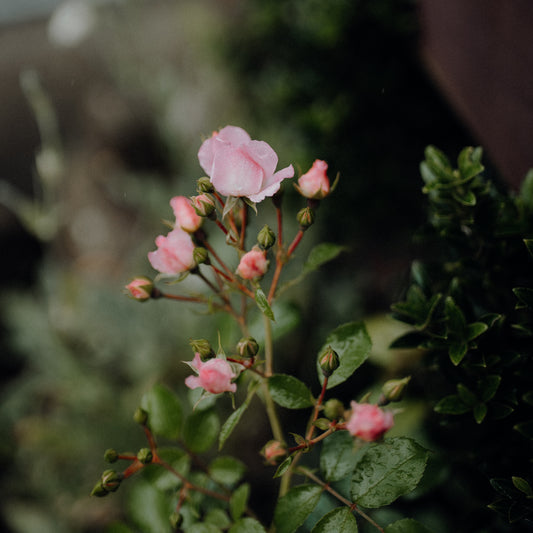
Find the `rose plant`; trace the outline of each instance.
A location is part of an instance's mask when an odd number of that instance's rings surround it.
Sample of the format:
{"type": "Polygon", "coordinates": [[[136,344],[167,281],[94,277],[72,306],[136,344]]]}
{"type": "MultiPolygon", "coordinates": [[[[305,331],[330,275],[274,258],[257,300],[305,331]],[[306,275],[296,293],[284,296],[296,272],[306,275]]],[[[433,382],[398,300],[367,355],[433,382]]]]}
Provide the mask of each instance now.
{"type": "MultiPolygon", "coordinates": [[[[291,241],[285,241],[281,183],[295,174],[292,164],[277,172],[278,156],[266,142],[254,140],[243,129],[228,125],[203,142],[197,156],[207,176],[197,180],[197,195],[190,198],[176,197],[170,201],[176,221],[168,235],[156,237],[157,250],[148,253],[148,261],[158,273],[154,279],[139,276],[125,287],[137,301],[164,299],[195,304],[210,312],[228,313],[240,330],[240,336],[225,346],[205,338],[191,339],[194,358],[187,362],[192,372],[185,379],[185,390],[175,392],[159,384],[147,391],[133,417],[145,433],[147,444],[136,453],[107,450],[105,460],[125,467],[105,470],[91,493],[102,497],[116,491],[127,478],[148,473],[132,507],[133,522],[145,532],[182,531],[189,533],[241,533],[313,531],[357,532],[362,521],[375,530],[388,533],[429,531],[421,524],[407,517],[380,524],[372,510],[389,505],[418,486],[426,467],[428,452],[413,439],[401,436],[386,438],[385,433],[393,427],[396,410],[390,405],[400,398],[409,378],[386,382],[374,403],[368,391],[358,391],[348,406],[330,394],[332,389],[348,381],[368,357],[372,342],[363,322],[348,322],[337,327],[325,340],[316,357],[317,385],[305,383],[295,376],[276,372],[280,361],[274,345],[273,328],[282,291],[282,273],[314,221],[319,203],[334,191],[336,183],[330,186],[327,163],[318,159],[294,186],[307,203],[296,215],[299,226],[291,241]],[[222,454],[231,434],[242,423],[251,405],[263,407],[271,435],[255,456],[277,481],[277,497],[268,519],[260,518],[251,504],[254,485],[245,479],[244,457],[222,454]],[[265,225],[252,240],[249,208],[271,197],[276,231],[265,225]],[[177,294],[172,288],[187,275],[196,276],[205,287],[205,293],[177,294]],[[223,233],[227,245],[234,249],[232,263],[213,245],[207,230],[223,233]],[[302,414],[301,423],[287,428],[279,409],[295,410],[302,414]],[[257,315],[263,331],[259,339],[250,336],[250,324],[257,315]],[[229,416],[218,408],[229,395],[232,406],[229,416]],[[161,446],[159,441],[170,441],[171,447],[161,446]],[[166,277],[177,278],[164,286],[166,277]],[[212,453],[216,443],[220,456],[212,453]]],[[[296,282],[340,254],[343,247],[326,242],[313,248],[296,282]]]]}

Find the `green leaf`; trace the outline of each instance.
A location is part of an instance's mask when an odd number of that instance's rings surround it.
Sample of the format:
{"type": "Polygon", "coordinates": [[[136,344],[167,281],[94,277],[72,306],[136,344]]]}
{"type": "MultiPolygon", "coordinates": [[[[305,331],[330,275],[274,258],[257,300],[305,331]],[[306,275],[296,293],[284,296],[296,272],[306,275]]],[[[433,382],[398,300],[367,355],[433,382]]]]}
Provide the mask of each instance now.
{"type": "Polygon", "coordinates": [[[529,308],[533,308],[533,289],[529,288],[522,287],[512,288],[514,294],[521,303],[529,308]]]}
{"type": "Polygon", "coordinates": [[[470,407],[474,406],[478,401],[477,396],[464,385],[460,383],[457,385],[457,389],[458,395],[462,402],[470,407]]]}
{"type": "Polygon", "coordinates": [[[357,533],[358,531],[357,522],[352,512],[347,506],[336,508],[324,515],[312,530],[312,533],[357,533]]]}
{"type": "Polygon", "coordinates": [[[432,533],[431,531],[421,524],[414,519],[406,518],[397,521],[385,527],[385,533],[432,533]]]}
{"type": "Polygon", "coordinates": [[[298,409],[310,407],[314,405],[314,401],[311,392],[305,384],[293,376],[282,374],[275,374],[268,379],[268,388],[273,400],[278,404],[283,407],[291,409],[298,409]]]}
{"type": "Polygon", "coordinates": [[[221,509],[216,508],[209,510],[204,519],[204,523],[208,524],[212,524],[220,529],[227,529],[231,524],[229,517],[225,511],[221,509]]]}
{"type": "Polygon", "coordinates": [[[448,414],[455,415],[467,413],[471,408],[467,405],[456,395],[450,395],[440,400],[434,408],[435,411],[442,414],[448,414]]]}
{"type": "Polygon", "coordinates": [[[250,492],[250,486],[248,483],[244,483],[237,488],[232,494],[229,504],[230,514],[233,520],[238,520],[242,516],[246,509],[250,492]]]}
{"type": "Polygon", "coordinates": [[[275,318],[273,312],[263,291],[260,287],[257,287],[255,294],[255,301],[257,305],[263,314],[268,318],[273,321],[275,321],[275,318]]]}
{"type": "MultiPolygon", "coordinates": [[[[338,354],[340,362],[339,366],[329,378],[327,388],[329,389],[346,381],[353,373],[368,357],[372,344],[364,323],[351,322],[338,327],[328,336],[324,345],[318,353],[322,353],[329,345],[338,354]]],[[[317,373],[321,384],[323,383],[324,377],[317,358],[317,373]]]]}
{"type": "Polygon", "coordinates": [[[513,425],[513,429],[517,431],[527,438],[532,439],[533,439],[533,421],[526,421],[528,422],[523,422],[519,423],[514,426],[513,425]]]}
{"type": "Polygon", "coordinates": [[[467,343],[463,342],[455,342],[450,344],[448,352],[450,359],[455,366],[459,365],[468,351],[468,347],[467,343]]]}
{"type": "Polygon", "coordinates": [[[135,533],[130,527],[125,524],[121,522],[114,522],[109,525],[105,528],[105,533],[135,533]]]}
{"type": "Polygon", "coordinates": [[[355,458],[356,450],[353,437],[346,431],[338,431],[329,436],[323,441],[320,458],[320,468],[324,475],[325,479],[329,482],[339,481],[353,472],[355,463],[355,458]]]}
{"type": "Polygon", "coordinates": [[[194,453],[201,453],[207,451],[213,444],[216,440],[219,431],[220,425],[218,417],[216,413],[212,408],[207,410],[195,411],[188,416],[184,425],[183,438],[187,447],[194,453]]]}
{"type": "MultiPolygon", "coordinates": [[[[524,242],[528,251],[531,256],[533,256],[533,239],[524,239],[524,242]]],[[[531,207],[533,210],[533,205],[531,207]]],[[[532,176],[533,178],[533,174],[532,172],[532,176]]]]}
{"type": "Polygon", "coordinates": [[[274,513],[274,523],[276,527],[276,533],[292,533],[300,527],[318,503],[323,489],[317,485],[305,484],[291,488],[286,494],[279,499],[276,505],[274,513]]]}
{"type": "Polygon", "coordinates": [[[225,485],[235,485],[242,477],[246,471],[246,467],[243,462],[231,456],[217,456],[210,464],[208,468],[211,477],[216,481],[225,485]]]}
{"type": "Polygon", "coordinates": [[[492,399],[496,393],[501,381],[501,376],[495,375],[489,375],[481,379],[478,385],[479,395],[481,401],[486,402],[492,399]]]}
{"type": "Polygon", "coordinates": [[[523,478],[515,476],[512,477],[512,482],[515,487],[520,491],[524,493],[529,499],[533,498],[533,490],[528,482],[523,478]]]}
{"type": "Polygon", "coordinates": [[[346,247],[330,243],[321,243],[314,247],[311,251],[303,267],[304,274],[306,274],[316,270],[324,264],[334,259],[342,252],[346,250],[346,247]]]}
{"type": "Polygon", "coordinates": [[[485,417],[487,413],[487,408],[486,404],[482,403],[478,403],[480,404],[475,405],[473,409],[473,413],[475,421],[479,424],[482,422],[485,417]]]}
{"type": "Polygon", "coordinates": [[[475,149],[472,147],[465,147],[460,153],[458,157],[458,167],[460,171],[462,180],[464,182],[471,179],[483,171],[484,167],[480,162],[482,151],[479,147],[475,149]]]}
{"type": "Polygon", "coordinates": [[[482,322],[474,322],[466,326],[466,331],[465,340],[470,341],[478,337],[489,329],[488,325],[482,322]]]}
{"type": "Polygon", "coordinates": [[[468,207],[472,207],[476,205],[477,200],[475,195],[472,191],[468,190],[458,191],[454,189],[453,194],[454,199],[461,204],[468,207]]]}
{"type": "Polygon", "coordinates": [[[466,322],[463,313],[460,308],[456,305],[454,301],[451,297],[447,297],[445,301],[445,312],[447,320],[447,325],[448,331],[456,337],[463,338],[463,334],[466,327],[466,322]]]}
{"type": "Polygon", "coordinates": [[[156,384],[152,389],[143,395],[141,402],[141,407],[148,412],[148,425],[154,433],[156,435],[175,440],[179,438],[180,434],[183,416],[180,401],[176,395],[166,387],[160,384],[156,384]]]}
{"type": "Polygon", "coordinates": [[[351,487],[351,495],[353,500],[364,507],[375,508],[390,504],[399,497],[410,492],[418,485],[425,469],[428,457],[428,452],[413,440],[405,437],[389,438],[383,443],[370,445],[362,451],[355,466],[351,487]]]}
{"type": "Polygon", "coordinates": [[[129,516],[138,527],[142,531],[146,533],[170,533],[171,529],[169,517],[172,512],[171,506],[166,496],[146,481],[139,479],[131,486],[128,501],[129,516]]]}
{"type": "Polygon", "coordinates": [[[250,517],[246,517],[241,519],[233,525],[230,529],[228,533],[266,533],[266,531],[262,525],[258,521],[250,517]]]}
{"type": "Polygon", "coordinates": [[[195,523],[187,528],[187,533],[222,533],[222,530],[214,524],[204,523],[195,523]]]}
{"type": "Polygon", "coordinates": [[[250,385],[247,396],[245,400],[228,418],[223,425],[220,431],[219,438],[219,443],[218,447],[220,451],[221,450],[225,442],[239,422],[243,414],[248,407],[258,387],[258,383],[253,383],[255,384],[250,385]]]}
{"type": "Polygon", "coordinates": [[[292,463],[294,456],[292,455],[287,456],[283,461],[278,467],[273,477],[274,478],[281,477],[288,469],[292,463]]]}

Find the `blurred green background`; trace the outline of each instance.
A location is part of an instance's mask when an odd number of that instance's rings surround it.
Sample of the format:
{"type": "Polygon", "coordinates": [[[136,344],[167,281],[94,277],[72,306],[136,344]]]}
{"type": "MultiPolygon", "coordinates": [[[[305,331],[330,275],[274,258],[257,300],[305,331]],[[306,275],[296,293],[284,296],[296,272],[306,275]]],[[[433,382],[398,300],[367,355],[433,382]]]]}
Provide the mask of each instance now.
{"type": "MultiPolygon", "coordinates": [[[[1,351],[0,529],[13,532],[99,532],[124,513],[120,494],[98,501],[87,496],[103,468],[102,454],[106,448],[135,449],[145,443],[131,416],[143,393],[158,380],[176,389],[187,371],[179,361],[192,359],[187,339],[206,336],[215,343],[213,323],[190,307],[155,301],[141,306],[125,297],[122,288],[134,274],[154,275],[145,257],[156,235],[164,231],[161,220],[172,215],[167,201],[176,194],[193,195],[195,181],[202,173],[195,156],[203,138],[226,124],[242,126],[256,139],[264,139],[279,153],[280,169],[290,163],[304,173],[316,158],[328,161],[332,179],[338,171],[342,177],[335,195],[320,205],[318,220],[296,257],[301,260],[313,242],[328,241],[348,246],[348,252],[289,295],[298,311],[298,326],[280,340],[284,371],[293,372],[315,385],[314,355],[328,333],[340,323],[367,318],[376,345],[373,362],[343,394],[349,398],[372,386],[374,379],[398,373],[410,363],[385,348],[398,328],[381,317],[404,288],[411,255],[411,237],[424,218],[418,169],[425,145],[432,143],[453,155],[473,140],[428,77],[420,58],[420,32],[417,2],[406,0],[287,0],[213,1],[26,2],[3,7],[0,106],[3,125],[0,140],[0,236],[7,258],[2,262],[0,323],[1,351]]],[[[286,186],[286,213],[296,212],[302,201],[286,186]]],[[[256,453],[265,434],[259,429],[244,437],[256,453]]]]}

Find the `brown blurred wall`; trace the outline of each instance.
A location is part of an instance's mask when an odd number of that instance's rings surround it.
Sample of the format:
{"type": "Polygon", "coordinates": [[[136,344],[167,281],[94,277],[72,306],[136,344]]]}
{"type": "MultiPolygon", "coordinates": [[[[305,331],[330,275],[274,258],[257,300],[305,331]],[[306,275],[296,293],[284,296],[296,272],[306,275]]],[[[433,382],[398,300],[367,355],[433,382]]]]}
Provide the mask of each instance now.
{"type": "Polygon", "coordinates": [[[533,165],[533,0],[420,0],[421,42],[422,57],[429,71],[452,105],[461,116],[500,173],[514,188],[518,187],[525,174],[533,165]]]}

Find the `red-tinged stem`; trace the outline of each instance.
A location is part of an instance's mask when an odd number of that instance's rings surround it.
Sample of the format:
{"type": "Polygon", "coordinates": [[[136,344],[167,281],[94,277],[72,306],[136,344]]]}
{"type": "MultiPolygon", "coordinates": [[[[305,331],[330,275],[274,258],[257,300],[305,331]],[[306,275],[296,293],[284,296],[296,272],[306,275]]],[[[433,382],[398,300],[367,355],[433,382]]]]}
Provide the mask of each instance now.
{"type": "Polygon", "coordinates": [[[123,472],[124,479],[128,478],[143,468],[145,465],[142,463],[136,458],[135,459],[123,472]]]}
{"type": "Polygon", "coordinates": [[[275,270],[268,295],[267,299],[269,304],[271,304],[274,297],[277,286],[281,273],[284,264],[279,257],[280,253],[278,253],[276,257],[276,266],[275,270]]]}
{"type": "Polygon", "coordinates": [[[248,211],[247,206],[243,201],[243,204],[241,208],[241,231],[240,235],[239,248],[240,250],[244,250],[245,243],[245,239],[247,223],[247,219],[248,211]]]}
{"type": "Polygon", "coordinates": [[[360,516],[366,520],[378,530],[382,533],[384,533],[383,528],[376,523],[372,518],[358,508],[357,504],[347,499],[335,490],[327,483],[326,483],[319,478],[312,472],[306,468],[299,467],[299,473],[309,478],[320,486],[341,502],[350,508],[351,511],[357,512],[360,516]]]}
{"type": "Polygon", "coordinates": [[[198,297],[190,297],[178,295],[175,295],[161,292],[159,296],[160,297],[173,300],[182,301],[201,303],[205,303],[205,299],[198,297]]]}
{"type": "Polygon", "coordinates": [[[304,234],[304,231],[300,229],[295,237],[293,241],[290,245],[287,252],[287,259],[291,256],[294,251],[301,241],[304,234]]]}
{"type": "Polygon", "coordinates": [[[226,235],[228,234],[228,230],[227,229],[220,221],[221,220],[216,219],[215,223],[217,224],[217,225],[224,233],[226,235]]]}
{"type": "Polygon", "coordinates": [[[220,195],[215,191],[213,191],[213,194],[215,197],[219,202],[222,208],[226,207],[225,206],[225,204],[220,195]]]}
{"type": "Polygon", "coordinates": [[[313,415],[310,421],[310,426],[308,430],[307,436],[307,440],[311,440],[313,436],[316,427],[314,424],[318,417],[319,412],[323,402],[327,388],[328,381],[328,377],[325,377],[323,383],[321,392],[314,407],[313,415]]]}
{"type": "Polygon", "coordinates": [[[260,376],[264,378],[266,377],[265,373],[258,369],[252,367],[255,363],[253,358],[244,360],[235,358],[227,357],[227,361],[237,363],[242,365],[245,369],[250,370],[260,376]]]}
{"type": "Polygon", "coordinates": [[[277,241],[279,247],[282,247],[283,240],[282,229],[282,212],[281,208],[277,207],[276,208],[277,223],[278,235],[277,241]]]}
{"type": "Polygon", "coordinates": [[[304,450],[311,447],[324,439],[336,431],[337,427],[333,425],[325,431],[315,438],[313,439],[306,440],[306,442],[291,448],[287,448],[287,453],[290,454],[300,450],[304,450]]]}

